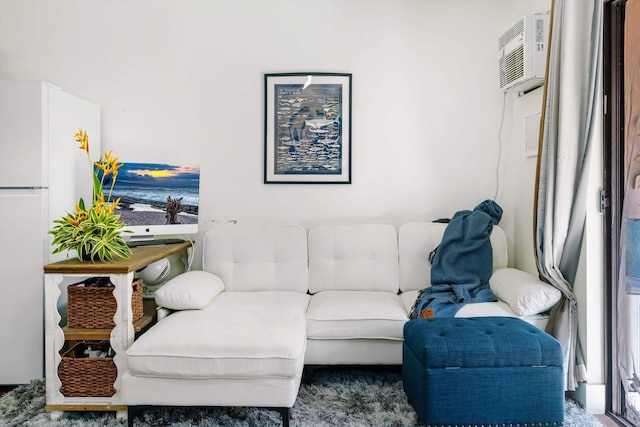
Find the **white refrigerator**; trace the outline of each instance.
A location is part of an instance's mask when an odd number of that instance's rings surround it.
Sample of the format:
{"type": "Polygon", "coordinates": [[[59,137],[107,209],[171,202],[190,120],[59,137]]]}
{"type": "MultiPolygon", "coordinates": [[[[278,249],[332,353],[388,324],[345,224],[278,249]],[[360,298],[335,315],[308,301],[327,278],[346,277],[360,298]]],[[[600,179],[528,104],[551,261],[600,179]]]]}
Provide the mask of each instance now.
{"type": "Polygon", "coordinates": [[[47,233],[53,226],[53,220],[75,210],[75,205],[80,196],[90,203],[92,195],[91,165],[85,153],[73,138],[78,128],[87,129],[93,161],[98,160],[100,153],[100,106],[65,92],[47,83],[35,81],[0,81],[0,385],[24,384],[44,376],[44,288],[43,265],[67,258],[66,254],[52,255],[51,236],[47,233]]]}

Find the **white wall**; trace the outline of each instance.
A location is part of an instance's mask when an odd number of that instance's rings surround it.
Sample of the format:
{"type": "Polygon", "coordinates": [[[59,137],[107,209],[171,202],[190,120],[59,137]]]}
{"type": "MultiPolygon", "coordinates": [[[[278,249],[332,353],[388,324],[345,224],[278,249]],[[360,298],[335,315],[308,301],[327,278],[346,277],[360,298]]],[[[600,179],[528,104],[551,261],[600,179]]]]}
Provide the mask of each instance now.
{"type": "MultiPolygon", "coordinates": [[[[220,221],[292,221],[309,227],[317,222],[416,218],[430,220],[474,207],[479,201],[495,197],[498,139],[503,97],[497,90],[497,38],[523,14],[548,10],[549,0],[325,0],[91,1],[0,0],[0,79],[43,79],[102,105],[102,145],[125,161],[145,161],[199,163],[202,169],[200,230],[220,221]],[[263,73],[291,71],[353,72],[353,183],[349,185],[263,185],[263,73]]],[[[505,210],[505,227],[513,229],[514,204],[506,192],[496,198],[505,210]]],[[[522,199],[530,198],[530,176],[505,177],[506,160],[511,158],[504,151],[501,165],[504,182],[526,181],[527,192],[519,193],[522,199]]],[[[503,141],[508,152],[511,142],[518,148],[518,141],[503,141]]]]}
{"type": "Polygon", "coordinates": [[[536,120],[535,114],[541,113],[543,93],[542,87],[523,95],[516,93],[508,93],[505,98],[506,122],[502,134],[503,145],[507,145],[504,176],[502,187],[505,193],[504,199],[508,200],[507,205],[510,213],[504,219],[509,224],[510,247],[511,251],[510,256],[514,267],[538,275],[534,255],[533,228],[533,209],[537,156],[526,153],[526,123],[528,117],[534,116],[532,120],[536,120]]]}

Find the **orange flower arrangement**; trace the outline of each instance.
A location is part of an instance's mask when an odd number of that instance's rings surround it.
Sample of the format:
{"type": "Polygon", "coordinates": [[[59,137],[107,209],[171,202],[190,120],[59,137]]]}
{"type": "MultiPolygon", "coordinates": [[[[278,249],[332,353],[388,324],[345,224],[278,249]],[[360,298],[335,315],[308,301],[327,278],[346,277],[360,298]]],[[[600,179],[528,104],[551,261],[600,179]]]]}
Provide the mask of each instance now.
{"type": "Polygon", "coordinates": [[[57,246],[52,253],[58,253],[64,251],[75,250],[79,258],[104,261],[113,261],[113,254],[123,258],[130,258],[131,250],[121,236],[125,224],[120,219],[114,212],[120,200],[111,201],[111,193],[118,174],[118,170],[122,165],[117,157],[112,157],[112,151],[106,152],[103,159],[92,163],[89,148],[89,139],[85,130],[79,129],[75,136],[75,141],[79,143],[79,148],[85,151],[92,169],[93,187],[93,205],[87,210],[82,197],[76,205],[76,213],[69,213],[63,218],[54,220],[56,226],[48,232],[54,236],[52,245],[57,246]],[[112,174],[111,186],[106,200],[103,186],[105,178],[112,174]]]}

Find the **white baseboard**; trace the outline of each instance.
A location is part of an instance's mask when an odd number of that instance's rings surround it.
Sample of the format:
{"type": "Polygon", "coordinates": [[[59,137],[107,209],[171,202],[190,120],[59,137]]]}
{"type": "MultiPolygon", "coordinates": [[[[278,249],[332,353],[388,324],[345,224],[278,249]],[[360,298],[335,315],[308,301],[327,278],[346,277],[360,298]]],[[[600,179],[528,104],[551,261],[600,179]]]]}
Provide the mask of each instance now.
{"type": "Polygon", "coordinates": [[[573,393],[574,400],[584,407],[587,412],[591,414],[605,414],[605,384],[596,384],[580,383],[577,388],[573,393]]]}

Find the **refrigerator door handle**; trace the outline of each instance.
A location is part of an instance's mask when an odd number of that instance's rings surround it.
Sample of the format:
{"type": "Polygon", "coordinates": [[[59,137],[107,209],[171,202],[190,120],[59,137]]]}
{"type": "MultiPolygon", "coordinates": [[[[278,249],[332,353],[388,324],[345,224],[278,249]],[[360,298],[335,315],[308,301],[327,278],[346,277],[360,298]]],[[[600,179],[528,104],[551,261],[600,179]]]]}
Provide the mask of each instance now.
{"type": "Polygon", "coordinates": [[[40,196],[48,192],[48,187],[0,187],[0,197],[17,197],[15,196],[27,197],[40,196]]]}
{"type": "Polygon", "coordinates": [[[35,190],[46,189],[49,187],[43,186],[0,186],[0,190],[35,190]]]}

